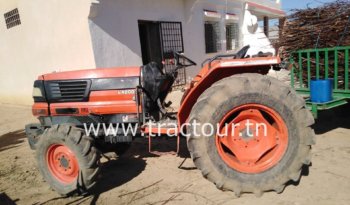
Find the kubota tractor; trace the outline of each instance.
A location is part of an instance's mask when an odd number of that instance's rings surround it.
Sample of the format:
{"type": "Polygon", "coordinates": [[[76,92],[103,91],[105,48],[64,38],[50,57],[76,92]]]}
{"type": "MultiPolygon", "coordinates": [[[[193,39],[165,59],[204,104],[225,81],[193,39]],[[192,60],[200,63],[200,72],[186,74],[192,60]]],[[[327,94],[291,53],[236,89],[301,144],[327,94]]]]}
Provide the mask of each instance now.
{"type": "Polygon", "coordinates": [[[91,190],[96,183],[99,172],[100,153],[113,150],[119,153],[124,152],[135,137],[144,135],[151,142],[150,134],[159,132],[163,134],[179,131],[178,138],[186,136],[188,149],[196,167],[201,171],[204,177],[215,184],[218,189],[234,191],[237,196],[243,193],[254,193],[258,195],[271,190],[281,193],[284,189],[286,183],[291,180],[296,181],[300,179],[302,166],[310,164],[310,154],[311,146],[314,142],[314,130],[310,127],[315,121],[305,106],[304,100],[287,85],[266,75],[271,67],[280,64],[279,57],[245,57],[250,46],[247,46],[234,55],[220,55],[205,61],[200,72],[189,85],[182,99],[181,106],[176,114],[166,112],[168,104],[165,100],[176,78],[178,69],[194,65],[193,61],[175,51],[172,59],[177,68],[170,73],[165,73],[155,62],[139,67],[96,69],[53,73],[42,75],[35,81],[33,94],[34,102],[32,111],[41,123],[26,125],[26,132],[31,148],[36,150],[36,157],[39,169],[45,180],[60,194],[85,193],[91,190]],[[112,125],[120,124],[134,127],[138,133],[126,132],[120,129],[113,135],[107,134],[101,130],[92,135],[86,132],[86,125],[96,126],[101,123],[112,125]],[[159,130],[154,124],[175,121],[178,128],[163,126],[159,130]],[[211,131],[209,125],[213,125],[211,131]]]}

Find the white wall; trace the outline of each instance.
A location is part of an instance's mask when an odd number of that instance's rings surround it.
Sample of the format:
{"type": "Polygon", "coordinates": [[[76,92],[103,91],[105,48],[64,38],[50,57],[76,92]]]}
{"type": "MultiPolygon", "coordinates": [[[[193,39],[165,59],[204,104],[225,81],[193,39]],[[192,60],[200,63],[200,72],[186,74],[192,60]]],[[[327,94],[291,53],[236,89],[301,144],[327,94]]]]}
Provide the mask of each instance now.
{"type": "MultiPolygon", "coordinates": [[[[203,60],[214,55],[205,53],[204,32],[204,19],[203,10],[211,10],[221,13],[223,19],[226,13],[235,13],[241,18],[239,25],[242,25],[244,0],[127,0],[99,0],[101,4],[94,4],[90,8],[91,0],[2,0],[0,4],[0,63],[0,75],[2,79],[0,83],[0,103],[25,104],[32,104],[31,94],[33,82],[38,75],[58,70],[71,70],[101,67],[142,65],[141,50],[138,27],[138,20],[169,21],[181,21],[183,25],[183,31],[185,54],[196,61],[200,65],[203,60]],[[22,24],[7,30],[2,14],[18,7],[22,24]]],[[[222,49],[219,53],[226,53],[225,30],[225,20],[221,19],[221,29],[222,49]]],[[[191,67],[187,69],[188,76],[193,77],[199,72],[199,65],[195,68],[191,67]]],[[[254,2],[264,4],[266,0],[254,0],[254,2]]]]}
{"type": "MultiPolygon", "coordinates": [[[[203,10],[210,10],[216,11],[222,14],[221,27],[222,50],[218,52],[226,52],[225,30],[225,13],[234,13],[240,16],[244,14],[242,14],[243,3],[239,1],[211,0],[128,0],[127,3],[122,0],[100,0],[98,4],[93,4],[91,11],[92,14],[89,21],[96,63],[97,67],[128,66],[142,65],[142,58],[140,41],[139,37],[138,20],[161,21],[182,21],[185,54],[200,65],[202,61],[216,54],[205,54],[204,25],[204,19],[203,10]]],[[[195,67],[191,67],[187,69],[187,75],[192,78],[199,72],[199,66],[195,67]]]]}
{"type": "Polygon", "coordinates": [[[269,8],[281,10],[282,6],[282,1],[280,0],[249,0],[248,2],[256,3],[262,5],[263,5],[269,8]]]}
{"type": "Polygon", "coordinates": [[[0,83],[0,103],[25,104],[32,104],[32,90],[33,82],[38,75],[58,70],[70,70],[95,67],[90,35],[87,21],[90,8],[90,1],[84,0],[16,0],[0,1],[0,74],[1,78],[0,83]],[[21,25],[7,29],[3,14],[18,7],[21,20],[21,25]]]}
{"type": "MultiPolygon", "coordinates": [[[[200,69],[200,65],[205,59],[210,58],[220,53],[226,53],[226,37],[225,24],[226,26],[225,15],[227,13],[232,13],[236,14],[241,18],[243,14],[242,10],[243,6],[242,2],[238,1],[211,0],[185,0],[185,15],[184,34],[185,50],[185,54],[196,61],[198,65],[196,68],[191,67],[187,69],[187,73],[189,77],[194,77],[198,73],[200,69]],[[222,50],[217,53],[207,54],[205,52],[205,39],[204,26],[205,18],[203,12],[205,10],[215,11],[221,14],[222,18],[220,21],[221,45],[222,50]]],[[[240,20],[238,23],[241,24],[240,20]]]]}
{"type": "Polygon", "coordinates": [[[183,0],[128,0],[126,3],[125,0],[100,0],[100,4],[93,4],[92,9],[97,12],[96,17],[91,17],[89,22],[97,67],[128,66],[142,65],[140,40],[139,37],[138,20],[163,21],[183,21],[183,0]]]}

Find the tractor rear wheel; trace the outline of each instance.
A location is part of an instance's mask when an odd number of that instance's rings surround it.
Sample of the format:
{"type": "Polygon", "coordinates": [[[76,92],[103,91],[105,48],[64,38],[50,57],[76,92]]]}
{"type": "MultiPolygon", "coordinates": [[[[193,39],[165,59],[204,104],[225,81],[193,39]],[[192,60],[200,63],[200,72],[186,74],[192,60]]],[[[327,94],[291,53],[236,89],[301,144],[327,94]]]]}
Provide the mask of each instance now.
{"type": "Polygon", "coordinates": [[[304,100],[290,87],[279,81],[270,77],[257,74],[240,74],[226,78],[215,83],[200,96],[193,108],[189,118],[190,125],[188,130],[191,136],[187,138],[188,147],[192,158],[197,167],[207,179],[216,184],[218,189],[234,191],[238,197],[242,193],[255,193],[258,197],[264,192],[273,190],[279,193],[283,191],[287,182],[291,180],[299,181],[303,165],[309,165],[311,160],[311,147],[314,143],[314,131],[310,126],[315,123],[311,113],[306,109],[304,100]]]}
{"type": "Polygon", "coordinates": [[[99,164],[100,154],[93,144],[93,139],[85,135],[81,129],[68,125],[56,125],[46,130],[40,137],[40,139],[37,145],[36,156],[40,172],[53,189],[62,195],[69,195],[75,193],[80,194],[84,194],[92,188],[96,184],[96,180],[99,170],[99,164]]]}

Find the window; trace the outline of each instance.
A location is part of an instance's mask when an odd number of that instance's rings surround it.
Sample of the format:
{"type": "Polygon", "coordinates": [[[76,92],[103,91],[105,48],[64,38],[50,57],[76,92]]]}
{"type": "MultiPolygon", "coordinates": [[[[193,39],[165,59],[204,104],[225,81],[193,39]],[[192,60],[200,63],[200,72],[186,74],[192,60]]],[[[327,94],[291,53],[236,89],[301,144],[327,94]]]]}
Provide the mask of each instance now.
{"type": "Polygon", "coordinates": [[[220,49],[221,51],[220,34],[220,29],[219,22],[215,21],[206,21],[205,24],[205,41],[206,53],[214,53],[219,51],[220,49]]]}
{"type": "Polygon", "coordinates": [[[239,34],[238,36],[239,30],[238,23],[228,23],[230,24],[226,24],[226,42],[227,50],[234,50],[238,48],[239,46],[239,34]]]}
{"type": "Polygon", "coordinates": [[[10,11],[4,14],[5,21],[6,23],[7,29],[9,29],[13,27],[21,24],[20,18],[17,7],[16,9],[10,11]]]}

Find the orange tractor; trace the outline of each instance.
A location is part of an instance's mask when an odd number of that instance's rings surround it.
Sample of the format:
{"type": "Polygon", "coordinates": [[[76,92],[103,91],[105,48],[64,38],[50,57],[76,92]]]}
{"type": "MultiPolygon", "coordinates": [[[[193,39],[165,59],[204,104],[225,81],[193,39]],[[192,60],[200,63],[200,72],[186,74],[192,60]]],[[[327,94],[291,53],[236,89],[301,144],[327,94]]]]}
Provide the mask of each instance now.
{"type": "Polygon", "coordinates": [[[100,154],[112,150],[120,154],[128,148],[136,136],[147,136],[151,144],[151,135],[157,133],[163,134],[176,133],[178,140],[185,136],[187,140],[187,146],[194,163],[206,179],[214,183],[218,189],[234,191],[237,196],[243,193],[254,193],[259,196],[264,192],[273,190],[279,193],[283,191],[286,183],[291,180],[296,181],[300,179],[302,166],[310,164],[310,154],[311,146],[314,142],[314,132],[311,126],[314,122],[312,115],[306,107],[303,98],[287,85],[266,75],[272,66],[277,66],[280,62],[279,57],[260,57],[246,58],[249,45],[234,55],[220,55],[205,61],[200,72],[189,85],[182,99],[180,108],[177,113],[166,112],[169,105],[165,100],[177,76],[178,69],[194,65],[193,61],[181,54],[173,52],[172,58],[176,69],[166,74],[155,62],[139,67],[97,69],[54,73],[42,75],[35,81],[33,94],[34,102],[32,111],[41,123],[26,125],[26,133],[31,148],[36,150],[36,157],[40,171],[47,182],[60,194],[67,195],[74,193],[88,193],[97,182],[99,171],[100,154]],[[116,133],[112,134],[99,129],[101,124],[117,127],[116,133]],[[87,131],[93,126],[93,135],[87,131]],[[175,126],[163,126],[170,122],[175,126]],[[162,124],[161,129],[155,124],[162,124]],[[127,126],[132,129],[121,129],[127,126]]]}

